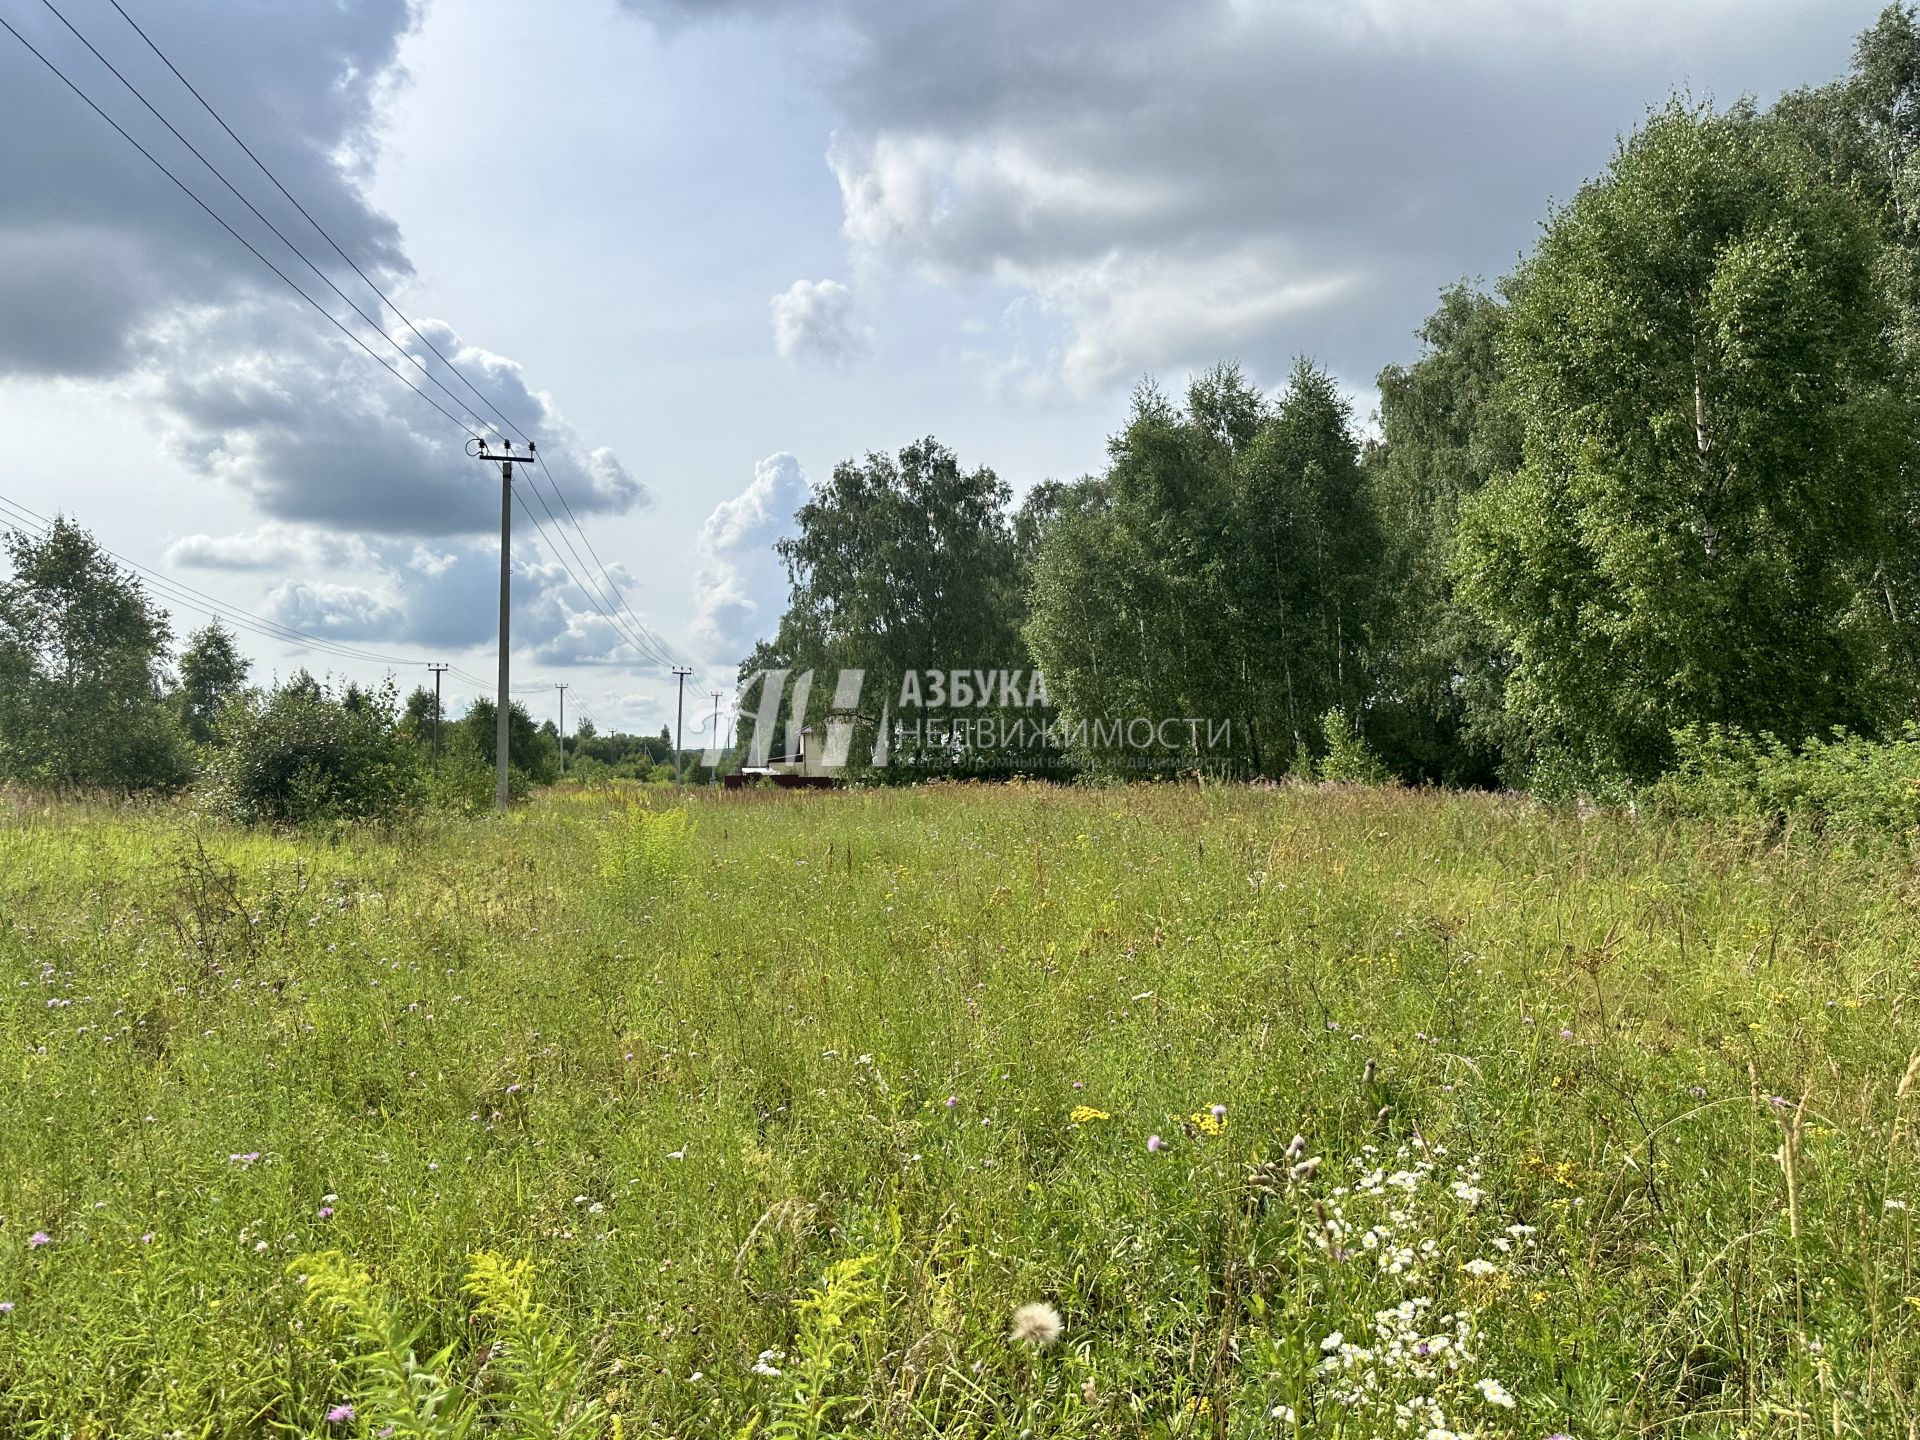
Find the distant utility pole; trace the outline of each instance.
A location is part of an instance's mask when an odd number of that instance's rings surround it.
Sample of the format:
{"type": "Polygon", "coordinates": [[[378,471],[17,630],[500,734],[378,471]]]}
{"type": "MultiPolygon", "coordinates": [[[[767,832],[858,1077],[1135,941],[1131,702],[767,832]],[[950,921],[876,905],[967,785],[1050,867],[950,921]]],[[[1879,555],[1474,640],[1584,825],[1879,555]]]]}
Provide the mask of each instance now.
{"type": "Polygon", "coordinates": [[[560,775],[564,777],[566,769],[564,698],[565,691],[570,687],[566,684],[557,684],[556,688],[559,692],[559,735],[560,757],[560,775]]]}
{"type": "Polygon", "coordinates": [[[443,663],[430,663],[427,668],[433,672],[435,680],[432,751],[434,772],[437,776],[441,751],[441,688],[442,676],[451,667],[443,663]]]}
{"type": "Polygon", "coordinates": [[[536,446],[529,441],[527,456],[514,455],[512,441],[503,441],[503,451],[490,451],[485,441],[477,438],[469,442],[468,451],[475,458],[500,464],[502,480],[499,606],[499,636],[496,731],[496,777],[495,810],[505,810],[509,803],[509,669],[511,505],[512,499],[513,466],[536,463],[536,446]]]}
{"type": "Polygon", "coordinates": [[[675,741],[675,779],[676,787],[681,786],[683,749],[682,740],[684,701],[684,681],[692,672],[690,667],[674,666],[672,672],[677,679],[678,691],[676,714],[675,741]]]}
{"type": "MultiPolygon", "coordinates": [[[[722,692],[711,692],[715,705],[712,730],[710,734],[710,743],[717,746],[720,738],[720,703],[722,692]]],[[[717,766],[712,779],[717,782],[718,778],[718,769],[717,766]]]]}

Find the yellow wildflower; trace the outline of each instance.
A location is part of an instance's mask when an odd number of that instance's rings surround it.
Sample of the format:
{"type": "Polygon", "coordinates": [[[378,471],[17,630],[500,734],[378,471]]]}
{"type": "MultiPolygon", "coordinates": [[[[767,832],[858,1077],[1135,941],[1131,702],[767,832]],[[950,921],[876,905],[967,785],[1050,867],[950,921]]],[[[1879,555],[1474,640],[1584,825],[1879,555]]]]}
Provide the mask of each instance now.
{"type": "Polygon", "coordinates": [[[1083,1104],[1075,1106],[1069,1117],[1070,1123],[1077,1126],[1106,1121],[1112,1118],[1109,1113],[1088,1105],[1083,1104]]]}

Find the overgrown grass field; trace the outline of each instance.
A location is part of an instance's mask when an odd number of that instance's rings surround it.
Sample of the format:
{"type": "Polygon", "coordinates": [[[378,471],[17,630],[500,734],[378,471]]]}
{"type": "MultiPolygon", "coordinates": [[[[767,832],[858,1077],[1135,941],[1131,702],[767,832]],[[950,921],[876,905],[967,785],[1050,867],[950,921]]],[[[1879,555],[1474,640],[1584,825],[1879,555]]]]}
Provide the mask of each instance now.
{"type": "Polygon", "coordinates": [[[294,838],[224,828],[179,812],[10,804],[0,833],[0,1435],[41,1437],[309,1435],[1913,1436],[1920,1411],[1920,1287],[1911,1204],[1920,1204],[1916,877],[1910,848],[1550,811],[1507,798],[1353,789],[1163,787],[1100,791],[998,786],[792,796],[553,791],[504,820],[294,838]]]}

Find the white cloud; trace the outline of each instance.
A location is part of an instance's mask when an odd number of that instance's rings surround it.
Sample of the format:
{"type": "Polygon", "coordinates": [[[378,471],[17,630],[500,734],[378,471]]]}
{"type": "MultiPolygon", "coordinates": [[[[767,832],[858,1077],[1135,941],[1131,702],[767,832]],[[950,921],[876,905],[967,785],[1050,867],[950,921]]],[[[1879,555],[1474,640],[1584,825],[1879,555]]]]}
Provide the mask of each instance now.
{"type": "MultiPolygon", "coordinates": [[[[813,22],[840,62],[816,70],[835,119],[826,159],[840,189],[843,235],[861,295],[885,295],[895,274],[954,289],[983,310],[1004,305],[1007,291],[1031,299],[1052,333],[1004,339],[999,356],[968,339],[971,360],[1000,394],[1084,396],[1144,372],[1236,356],[1263,370],[1303,351],[1356,378],[1403,354],[1440,288],[1464,275],[1498,276],[1514,263],[1550,202],[1605,166],[1616,136],[1673,89],[1731,80],[1725,96],[1825,78],[1805,68],[1815,42],[1841,60],[1847,35],[1871,19],[1876,0],[1789,0],[1200,0],[1115,0],[1098,11],[1019,0],[813,0],[734,0],[727,13],[787,26],[813,22]]],[[[701,17],[698,0],[626,0],[639,13],[685,25],[701,17]]]]}
{"type": "Polygon", "coordinates": [[[743,492],[717,505],[701,529],[694,585],[693,641],[711,664],[730,666],[739,662],[758,639],[770,638],[784,609],[788,591],[784,571],[771,546],[792,528],[793,515],[806,499],[810,488],[797,458],[783,451],[757,462],[753,479],[743,492]]]}
{"type": "Polygon", "coordinates": [[[776,353],[791,364],[842,369],[871,353],[871,333],[857,321],[852,294],[845,285],[830,279],[815,281],[800,279],[769,301],[776,353]]]}

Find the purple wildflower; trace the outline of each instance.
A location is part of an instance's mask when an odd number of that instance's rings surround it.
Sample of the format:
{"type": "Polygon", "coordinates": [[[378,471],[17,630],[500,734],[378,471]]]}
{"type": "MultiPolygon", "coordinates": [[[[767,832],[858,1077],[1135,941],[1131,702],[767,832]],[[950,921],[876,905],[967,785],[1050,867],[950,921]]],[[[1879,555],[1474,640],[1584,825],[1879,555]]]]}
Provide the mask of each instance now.
{"type": "Polygon", "coordinates": [[[317,1214],[322,1220],[332,1218],[334,1212],[332,1205],[323,1205],[318,1208],[317,1214]]]}
{"type": "Polygon", "coordinates": [[[11,1314],[15,1308],[15,1302],[9,1301],[0,1301],[0,1315],[4,1315],[11,1314]]]}
{"type": "Polygon", "coordinates": [[[1163,1148],[1164,1142],[1158,1134],[1153,1134],[1148,1137],[1146,1147],[1149,1153],[1157,1153],[1163,1148]]]}
{"type": "Polygon", "coordinates": [[[959,1096],[950,1094],[945,1103],[946,1107],[950,1110],[956,1108],[959,1103],[959,1096]]]}
{"type": "Polygon", "coordinates": [[[28,1243],[29,1250],[36,1250],[51,1243],[51,1237],[46,1231],[35,1231],[29,1236],[28,1243]]]}
{"type": "Polygon", "coordinates": [[[355,1407],[350,1403],[343,1403],[330,1408],[326,1413],[325,1418],[328,1423],[345,1423],[354,1419],[356,1414],[355,1407]]]}
{"type": "Polygon", "coordinates": [[[1215,1120],[1224,1121],[1227,1113],[1227,1108],[1225,1104],[1217,1103],[1210,1107],[1210,1113],[1215,1120]]]}

